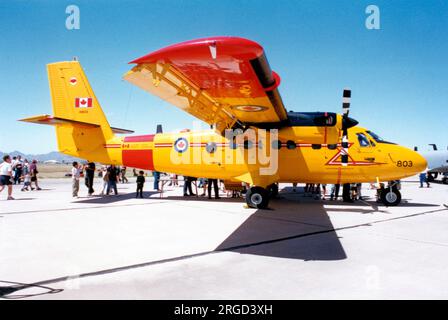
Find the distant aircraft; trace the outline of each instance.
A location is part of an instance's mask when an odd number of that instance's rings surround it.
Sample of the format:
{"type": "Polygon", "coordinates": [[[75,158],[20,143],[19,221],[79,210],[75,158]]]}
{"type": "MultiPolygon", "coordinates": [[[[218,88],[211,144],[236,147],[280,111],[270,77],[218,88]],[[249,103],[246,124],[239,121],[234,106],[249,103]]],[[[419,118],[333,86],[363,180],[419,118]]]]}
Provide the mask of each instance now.
{"type": "Polygon", "coordinates": [[[26,122],[55,125],[59,151],[69,155],[98,162],[180,174],[186,176],[210,178],[247,184],[246,202],[252,208],[267,208],[270,197],[278,192],[278,182],[289,182],[345,184],[368,182],[385,182],[385,187],[379,190],[381,200],[387,205],[398,205],[402,197],[396,186],[386,183],[414,175],[426,169],[426,160],[416,152],[385,140],[370,130],[357,126],[358,122],[349,117],[351,90],[343,90],[342,115],[331,112],[287,112],[279,92],[280,76],[271,70],[263,48],[257,42],[235,37],[216,37],[189,41],[164,48],[132,61],[135,66],[124,75],[124,79],[161,98],[210,125],[212,129],[174,133],[159,133],[147,135],[120,137],[114,134],[133,132],[110,127],[97,99],[78,61],[59,62],[47,65],[54,116],[43,115],[21,120],[26,122]],[[267,162],[257,155],[264,152],[269,157],[273,154],[279,155],[267,162]],[[274,159],[278,161],[277,169],[270,173],[274,159]],[[257,158],[251,157],[256,150],[257,158]]]}
{"type": "MultiPolygon", "coordinates": [[[[428,177],[430,181],[437,179],[439,174],[442,175],[442,182],[448,185],[448,148],[445,150],[439,150],[436,144],[428,144],[433,147],[431,151],[425,151],[419,153],[426,159],[428,163],[428,177]]],[[[415,146],[414,150],[416,151],[419,149],[415,146]]]]}
{"type": "Polygon", "coordinates": [[[48,160],[43,162],[45,164],[61,164],[61,162],[56,160],[48,160]]]}

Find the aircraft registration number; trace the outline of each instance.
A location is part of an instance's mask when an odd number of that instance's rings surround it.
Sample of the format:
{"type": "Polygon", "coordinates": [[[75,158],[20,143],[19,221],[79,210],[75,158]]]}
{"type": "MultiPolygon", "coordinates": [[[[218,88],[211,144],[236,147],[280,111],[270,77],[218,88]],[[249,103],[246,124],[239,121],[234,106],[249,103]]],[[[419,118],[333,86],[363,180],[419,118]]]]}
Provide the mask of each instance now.
{"type": "Polygon", "coordinates": [[[396,162],[396,166],[399,167],[411,167],[413,166],[413,162],[411,161],[405,161],[407,160],[403,161],[400,160],[396,162]]]}

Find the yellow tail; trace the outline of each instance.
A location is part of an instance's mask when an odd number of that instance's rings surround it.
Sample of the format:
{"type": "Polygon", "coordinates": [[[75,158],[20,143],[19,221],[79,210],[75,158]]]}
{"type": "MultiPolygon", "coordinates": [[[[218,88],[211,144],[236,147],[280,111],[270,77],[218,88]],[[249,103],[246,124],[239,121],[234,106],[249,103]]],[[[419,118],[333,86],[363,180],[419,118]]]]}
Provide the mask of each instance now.
{"type": "Polygon", "coordinates": [[[70,155],[82,158],[105,163],[111,163],[112,158],[116,158],[116,155],[112,155],[106,150],[105,145],[109,143],[120,142],[120,138],[115,137],[114,133],[132,133],[132,131],[121,129],[111,128],[80,64],[78,61],[68,61],[48,64],[47,67],[51,97],[54,116],[44,115],[21,119],[23,121],[44,124],[54,125],[56,129],[58,148],[60,152],[70,155]]]}
{"type": "MultiPolygon", "coordinates": [[[[70,61],[68,62],[61,62],[48,64],[47,67],[52,104],[54,116],[60,118],[93,124],[100,126],[100,131],[105,140],[112,138],[113,134],[109,124],[94,93],[82,68],[78,61],[70,61]]],[[[66,134],[57,132],[59,134],[66,134]]]]}

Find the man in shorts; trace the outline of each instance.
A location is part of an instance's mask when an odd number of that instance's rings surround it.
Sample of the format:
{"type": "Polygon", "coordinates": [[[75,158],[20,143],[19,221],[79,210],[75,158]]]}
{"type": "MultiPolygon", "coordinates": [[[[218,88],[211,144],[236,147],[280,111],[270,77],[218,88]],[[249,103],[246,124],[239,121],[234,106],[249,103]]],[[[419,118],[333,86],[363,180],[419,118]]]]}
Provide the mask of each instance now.
{"type": "Polygon", "coordinates": [[[3,163],[0,164],[0,192],[2,192],[6,185],[8,189],[8,195],[7,200],[15,200],[12,196],[12,185],[13,175],[11,159],[9,155],[5,155],[3,158],[3,163]]]}

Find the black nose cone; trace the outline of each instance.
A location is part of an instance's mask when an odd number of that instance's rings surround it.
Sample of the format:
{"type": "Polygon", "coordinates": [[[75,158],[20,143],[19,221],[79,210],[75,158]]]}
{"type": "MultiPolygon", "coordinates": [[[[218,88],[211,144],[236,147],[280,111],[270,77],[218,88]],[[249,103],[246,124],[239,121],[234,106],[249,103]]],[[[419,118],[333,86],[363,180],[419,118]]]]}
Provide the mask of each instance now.
{"type": "Polygon", "coordinates": [[[352,118],[348,117],[344,118],[343,119],[343,127],[348,128],[354,127],[355,126],[359,123],[358,121],[352,118]]]}

